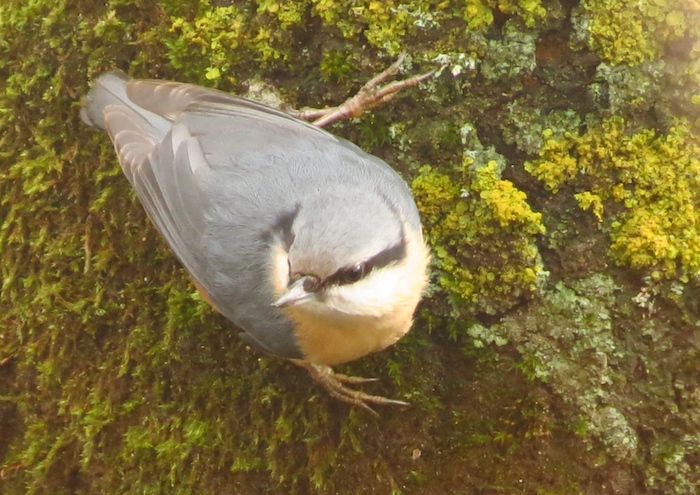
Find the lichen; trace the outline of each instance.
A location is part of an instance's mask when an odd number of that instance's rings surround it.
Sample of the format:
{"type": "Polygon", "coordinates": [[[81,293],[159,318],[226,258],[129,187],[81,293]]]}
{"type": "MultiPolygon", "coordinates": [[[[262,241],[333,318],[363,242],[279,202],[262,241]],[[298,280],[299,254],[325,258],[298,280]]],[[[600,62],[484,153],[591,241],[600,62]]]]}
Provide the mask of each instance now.
{"type": "Polygon", "coordinates": [[[557,10],[558,4],[553,5],[551,4],[545,6],[541,0],[467,0],[463,15],[466,20],[470,29],[477,30],[488,28],[494,22],[494,13],[509,15],[520,19],[525,25],[530,28],[541,25],[547,17],[549,6],[550,12],[557,10]]]}
{"type": "Polygon", "coordinates": [[[575,39],[577,43],[585,42],[590,48],[612,63],[634,65],[658,57],[669,44],[686,38],[695,39],[695,45],[700,31],[700,4],[695,0],[661,0],[646,2],[639,2],[635,0],[587,0],[582,2],[575,26],[575,39]]]}
{"type": "Polygon", "coordinates": [[[665,97],[661,90],[666,69],[666,63],[662,60],[655,60],[651,61],[645,61],[633,66],[620,65],[616,66],[609,63],[600,63],[596,69],[596,81],[591,85],[589,90],[592,96],[602,107],[607,108],[612,115],[642,115],[648,113],[655,104],[662,108],[665,97]]]}
{"type": "Polygon", "coordinates": [[[535,37],[531,34],[518,29],[514,23],[507,23],[502,32],[502,38],[495,40],[488,40],[486,54],[481,65],[481,72],[487,80],[510,79],[524,76],[532,71],[536,66],[535,47],[535,37]]]}
{"type": "Polygon", "coordinates": [[[536,236],[544,232],[540,214],[531,210],[526,200],[526,194],[516,188],[512,182],[501,178],[502,168],[494,158],[484,162],[483,158],[489,154],[473,137],[474,154],[466,153],[454,179],[428,166],[421,169],[412,186],[424,224],[426,238],[434,248],[435,263],[440,272],[439,283],[453,298],[456,306],[494,313],[512,307],[520,298],[535,293],[546,277],[536,244],[536,236]]]}
{"type": "Polygon", "coordinates": [[[507,109],[507,121],[502,127],[504,140],[510,144],[515,144],[520,150],[532,155],[538,153],[544,143],[543,131],[547,130],[547,136],[551,138],[559,138],[568,132],[576,132],[582,120],[574,110],[555,110],[544,115],[541,109],[523,105],[516,101],[508,104],[507,109]]]}
{"type": "Polygon", "coordinates": [[[700,146],[696,128],[683,118],[664,134],[648,128],[630,133],[623,118],[613,117],[593,126],[580,135],[570,133],[559,139],[551,139],[551,130],[544,133],[546,140],[540,152],[540,158],[526,164],[526,169],[543,182],[548,189],[555,193],[564,188],[572,192],[583,210],[592,210],[600,225],[610,236],[610,254],[616,262],[640,269],[655,279],[679,278],[682,282],[700,276],[700,146]]]}
{"type": "Polygon", "coordinates": [[[579,416],[577,432],[601,442],[612,459],[619,461],[636,462],[639,438],[615,400],[615,391],[622,377],[615,371],[618,360],[624,356],[613,331],[613,320],[610,310],[614,302],[615,283],[610,278],[595,276],[578,282],[571,288],[561,283],[544,295],[543,304],[536,309],[521,311],[489,329],[490,340],[514,342],[522,356],[521,369],[532,379],[548,383],[564,401],[570,404],[579,416]]]}
{"type": "Polygon", "coordinates": [[[403,48],[403,39],[411,32],[416,29],[421,29],[429,26],[436,27],[440,24],[433,19],[441,17],[440,13],[448,6],[450,2],[438,1],[429,1],[406,4],[392,0],[384,2],[369,0],[364,0],[360,2],[353,2],[345,0],[313,0],[313,9],[325,25],[337,27],[345,38],[355,38],[359,36],[365,37],[369,43],[395,55],[401,52],[403,48]]]}

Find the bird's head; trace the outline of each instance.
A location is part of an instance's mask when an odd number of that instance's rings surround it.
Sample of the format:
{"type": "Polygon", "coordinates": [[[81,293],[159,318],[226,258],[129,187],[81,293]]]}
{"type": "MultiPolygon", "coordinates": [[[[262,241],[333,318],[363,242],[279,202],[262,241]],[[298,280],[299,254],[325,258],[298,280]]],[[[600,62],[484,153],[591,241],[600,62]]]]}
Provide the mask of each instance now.
{"type": "Polygon", "coordinates": [[[354,194],[343,191],[336,194],[326,193],[310,199],[299,205],[281,224],[278,249],[273,250],[273,270],[277,296],[274,306],[290,308],[328,320],[366,319],[387,317],[408,306],[412,313],[420,298],[427,281],[426,273],[429,256],[420,231],[402,222],[400,213],[381,197],[359,191],[354,194]]]}

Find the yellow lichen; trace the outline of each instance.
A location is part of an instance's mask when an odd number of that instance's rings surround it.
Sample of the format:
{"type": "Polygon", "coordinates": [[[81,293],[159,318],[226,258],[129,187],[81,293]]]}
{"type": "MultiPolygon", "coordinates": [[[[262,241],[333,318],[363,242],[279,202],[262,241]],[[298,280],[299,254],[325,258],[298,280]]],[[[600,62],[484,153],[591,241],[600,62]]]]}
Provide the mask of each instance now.
{"type": "Polygon", "coordinates": [[[532,211],[526,200],[526,195],[510,182],[501,178],[498,164],[494,160],[480,167],[472,167],[472,159],[466,156],[462,164],[463,178],[459,183],[429,167],[424,167],[413,183],[413,189],[424,224],[427,239],[433,247],[435,262],[440,271],[439,284],[458,302],[479,311],[493,313],[512,307],[519,297],[535,292],[545,276],[534,237],[544,232],[540,213],[532,211]]]}
{"type": "Polygon", "coordinates": [[[464,17],[468,24],[470,29],[475,30],[484,29],[491,25],[494,19],[494,10],[507,15],[519,16],[527,27],[533,27],[542,22],[547,17],[547,10],[541,4],[541,0],[467,0],[464,12],[464,17]]]}
{"type": "Polygon", "coordinates": [[[688,0],[660,0],[648,1],[626,0],[587,0],[582,4],[588,18],[587,26],[589,46],[614,64],[635,64],[657,57],[663,50],[664,44],[670,41],[690,37],[696,38],[700,32],[700,12],[688,4],[688,0]]]}
{"type": "Polygon", "coordinates": [[[616,117],[604,121],[580,136],[568,135],[559,140],[547,140],[540,153],[540,159],[526,163],[526,169],[556,193],[564,184],[573,189],[576,200],[583,209],[591,209],[599,222],[609,233],[611,242],[611,253],[617,262],[648,271],[653,278],[665,278],[677,276],[682,280],[700,276],[700,141],[697,128],[682,119],[664,135],[648,128],[634,133],[626,133],[626,123],[622,118],[616,117]],[[614,208],[606,209],[605,204],[615,204],[614,208]]]}

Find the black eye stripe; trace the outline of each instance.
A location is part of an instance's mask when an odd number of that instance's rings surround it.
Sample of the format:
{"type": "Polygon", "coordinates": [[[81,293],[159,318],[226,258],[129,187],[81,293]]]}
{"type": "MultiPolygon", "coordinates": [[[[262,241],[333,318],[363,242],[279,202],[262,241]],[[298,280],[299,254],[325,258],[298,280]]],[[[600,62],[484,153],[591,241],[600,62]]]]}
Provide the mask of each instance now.
{"type": "Polygon", "coordinates": [[[392,263],[401,261],[406,255],[406,241],[403,235],[400,242],[383,250],[363,263],[340,269],[323,281],[323,285],[344,285],[354,283],[366,277],[372,270],[382,268],[392,263]]]}
{"type": "Polygon", "coordinates": [[[394,262],[398,262],[406,257],[406,241],[404,236],[402,235],[400,242],[383,250],[365,262],[366,265],[372,269],[378,268],[382,268],[394,262]]]}

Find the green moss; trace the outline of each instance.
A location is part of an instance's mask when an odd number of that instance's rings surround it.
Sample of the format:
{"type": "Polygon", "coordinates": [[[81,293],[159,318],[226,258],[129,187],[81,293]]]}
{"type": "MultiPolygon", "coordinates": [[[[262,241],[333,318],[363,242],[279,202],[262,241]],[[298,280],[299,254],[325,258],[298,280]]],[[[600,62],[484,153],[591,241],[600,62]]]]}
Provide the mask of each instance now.
{"type": "Polygon", "coordinates": [[[337,82],[345,80],[350,77],[353,71],[353,65],[348,54],[346,54],[337,50],[326,50],[323,54],[323,58],[320,65],[320,69],[321,77],[326,81],[333,81],[337,82]]]}
{"type": "MultiPolygon", "coordinates": [[[[310,494],[476,492],[494,486],[504,493],[564,493],[647,490],[651,493],[695,493],[700,483],[694,461],[698,454],[697,325],[700,308],[693,283],[648,281],[640,290],[622,269],[611,299],[609,278],[599,275],[579,285],[571,278],[605,269],[604,261],[571,271],[557,260],[585,263],[597,255],[581,251],[604,236],[593,213],[600,213],[605,233],[625,206],[591,187],[601,179],[595,174],[573,175],[556,196],[541,196],[519,166],[524,153],[535,154],[547,140],[566,141],[582,121],[620,113],[631,127],[623,141],[647,128],[667,129],[672,117],[698,118],[698,42],[693,33],[694,2],[684,12],[687,37],[662,32],[664,60],[648,60],[632,68],[561,48],[573,21],[585,44],[591,35],[584,27],[594,13],[580,9],[573,20],[557,0],[456,2],[421,0],[415,2],[148,0],[7,0],[0,5],[0,404],[2,493],[14,494],[137,493],[269,493],[310,494]],[[272,86],[292,106],[341,102],[402,50],[407,50],[406,75],[448,64],[450,69],[361,119],[334,126],[334,132],[364,146],[409,175],[430,162],[417,181],[428,236],[442,255],[437,272],[442,289],[423,303],[414,330],[393,347],[338,370],[381,379],[362,390],[411,401],[408,408],[381,408],[377,419],[329,398],[298,368],[244,347],[231,324],[213,312],[192,289],[187,276],[148,221],[120,171],[108,139],[79,122],[79,100],[98,73],[117,67],[139,77],[169,78],[228,89],[254,81],[258,87],[272,86]],[[548,224],[542,255],[559,287],[540,288],[544,273],[535,242],[548,224]],[[480,313],[506,310],[510,319],[499,326],[480,313]],[[560,228],[561,242],[552,242],[552,230],[560,228]],[[576,201],[594,212],[581,215],[576,201]]],[[[640,149],[684,146],[662,140],[679,132],[657,131],[640,149]]],[[[624,151],[601,137],[600,146],[616,157],[624,151]]]]}
{"type": "Polygon", "coordinates": [[[536,236],[544,232],[540,214],[532,211],[526,200],[526,195],[510,182],[501,178],[501,168],[495,160],[479,163],[469,156],[465,156],[456,180],[428,166],[423,168],[411,184],[423,219],[426,237],[433,248],[435,263],[440,272],[439,283],[453,298],[456,306],[493,313],[510,308],[522,297],[535,293],[546,276],[535,243],[536,236]]]}
{"type": "Polygon", "coordinates": [[[230,69],[240,63],[240,59],[233,58],[235,53],[240,53],[239,46],[245,44],[247,49],[253,45],[260,50],[260,58],[264,59],[280,57],[280,52],[269,43],[270,39],[262,39],[252,34],[245,13],[234,6],[212,7],[205,1],[200,4],[199,14],[192,19],[175,16],[171,18],[171,25],[163,42],[168,50],[167,55],[173,67],[182,70],[185,76],[195,81],[218,80],[225,76],[229,78],[234,76],[230,69]]]}
{"type": "Polygon", "coordinates": [[[696,127],[681,119],[664,135],[648,129],[630,133],[623,118],[610,118],[581,135],[567,134],[561,139],[550,139],[551,133],[546,131],[544,135],[547,140],[540,152],[540,158],[526,164],[526,168],[555,193],[564,187],[575,192],[575,198],[584,210],[591,209],[600,225],[609,233],[611,244],[610,253],[617,262],[643,270],[655,279],[677,277],[685,281],[700,276],[700,147],[696,127]]]}
{"type": "Polygon", "coordinates": [[[696,38],[700,32],[700,8],[695,0],[658,0],[646,2],[639,2],[635,0],[588,0],[582,3],[582,19],[578,20],[578,36],[587,42],[589,47],[614,64],[628,64],[633,65],[658,57],[669,43],[686,38],[696,38]]]}

